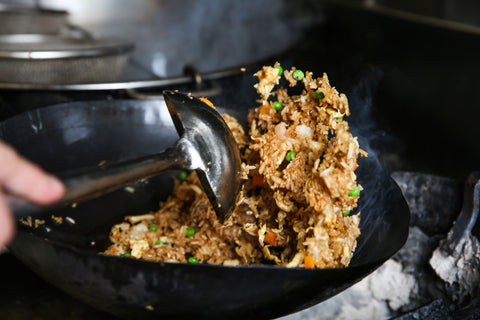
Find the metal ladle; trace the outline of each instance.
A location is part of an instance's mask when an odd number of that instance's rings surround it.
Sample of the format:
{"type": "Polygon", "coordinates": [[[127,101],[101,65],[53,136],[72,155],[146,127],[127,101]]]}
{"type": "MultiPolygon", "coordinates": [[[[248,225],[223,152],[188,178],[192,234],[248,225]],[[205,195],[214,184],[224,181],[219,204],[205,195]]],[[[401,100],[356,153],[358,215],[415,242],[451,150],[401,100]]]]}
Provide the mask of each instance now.
{"type": "Polygon", "coordinates": [[[66,188],[64,196],[53,205],[43,206],[27,202],[22,199],[10,197],[9,201],[14,215],[18,217],[27,216],[94,198],[121,188],[137,181],[152,177],[164,172],[179,170],[196,170],[202,185],[218,216],[223,219],[227,218],[234,206],[237,195],[241,187],[240,174],[240,156],[238,147],[231,132],[222,117],[213,109],[198,99],[188,95],[169,91],[165,91],[163,95],[170,114],[180,138],[177,142],[163,152],[105,167],[77,171],[62,178],[66,188]]]}

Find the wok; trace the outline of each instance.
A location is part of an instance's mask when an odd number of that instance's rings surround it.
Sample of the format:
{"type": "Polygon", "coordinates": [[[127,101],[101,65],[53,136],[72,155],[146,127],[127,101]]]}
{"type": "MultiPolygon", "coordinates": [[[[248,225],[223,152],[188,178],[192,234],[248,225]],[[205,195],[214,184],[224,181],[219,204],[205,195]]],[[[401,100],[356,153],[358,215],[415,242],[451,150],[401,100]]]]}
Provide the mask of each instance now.
{"type": "MultiPolygon", "coordinates": [[[[271,266],[246,266],[226,267],[206,264],[156,263],[99,254],[109,244],[108,235],[111,226],[121,221],[124,215],[139,214],[157,208],[159,199],[165,198],[171,189],[171,174],[166,174],[140,182],[125,190],[120,190],[88,202],[37,217],[45,220],[45,224],[34,228],[19,224],[18,234],[10,249],[22,261],[35,272],[55,286],[95,307],[125,319],[218,318],[274,318],[307,308],[329,298],[357,282],[376,269],[402,247],[407,238],[410,213],[400,190],[391,178],[383,171],[376,158],[372,156],[359,159],[358,178],[364,189],[359,204],[362,233],[358,240],[358,246],[349,267],[337,269],[312,270],[296,268],[290,269],[271,266]],[[58,224],[51,219],[51,215],[73,218],[58,224]]],[[[111,100],[67,103],[30,111],[0,122],[0,137],[18,149],[20,153],[52,172],[58,173],[75,168],[94,165],[104,161],[110,162],[121,161],[161,151],[172,144],[178,137],[163,100],[111,100]]],[[[220,109],[245,120],[247,107],[243,109],[220,109]]]]}

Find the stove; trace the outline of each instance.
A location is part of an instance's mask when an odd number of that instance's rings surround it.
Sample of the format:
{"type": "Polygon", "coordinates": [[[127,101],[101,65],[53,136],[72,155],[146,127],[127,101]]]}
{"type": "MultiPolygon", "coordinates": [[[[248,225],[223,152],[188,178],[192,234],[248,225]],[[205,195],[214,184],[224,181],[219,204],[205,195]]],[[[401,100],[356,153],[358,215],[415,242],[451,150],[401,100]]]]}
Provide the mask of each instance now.
{"type": "MultiPolygon", "coordinates": [[[[323,19],[307,26],[300,40],[288,54],[279,58],[272,56],[271,61],[280,60],[283,65],[292,65],[313,71],[317,75],[327,71],[332,84],[349,98],[352,113],[351,126],[362,147],[378,156],[381,163],[400,187],[411,210],[410,234],[405,247],[375,272],[357,284],[323,303],[298,313],[280,318],[285,320],[334,319],[480,319],[480,270],[479,228],[476,224],[479,196],[469,181],[476,173],[480,159],[480,149],[476,148],[476,137],[480,135],[477,104],[479,85],[475,80],[479,73],[480,33],[472,29],[451,29],[448,25],[434,24],[411,16],[391,15],[368,7],[345,5],[332,5],[320,8],[323,19]]],[[[115,319],[63,293],[35,275],[7,251],[0,255],[0,319],[115,319]]],[[[23,111],[52,104],[78,100],[115,99],[129,97],[125,90],[99,90],[92,92],[73,90],[18,90],[2,89],[0,93],[0,120],[23,111]]],[[[241,73],[199,84],[202,89],[221,88],[210,97],[215,104],[230,103],[249,103],[254,93],[251,88],[254,80],[251,74],[241,73]]],[[[140,92],[159,91],[164,88],[151,88],[140,92]]],[[[182,90],[199,89],[194,86],[183,86],[182,90]]]]}

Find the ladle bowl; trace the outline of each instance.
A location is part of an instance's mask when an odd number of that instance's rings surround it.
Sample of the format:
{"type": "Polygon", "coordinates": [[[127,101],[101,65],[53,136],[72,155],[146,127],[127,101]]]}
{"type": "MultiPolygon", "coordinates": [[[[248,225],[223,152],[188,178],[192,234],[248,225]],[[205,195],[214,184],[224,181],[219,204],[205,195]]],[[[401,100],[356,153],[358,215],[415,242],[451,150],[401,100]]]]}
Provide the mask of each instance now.
{"type": "MultiPolygon", "coordinates": [[[[101,255],[109,243],[108,234],[111,226],[122,221],[125,215],[142,214],[158,208],[158,202],[167,196],[172,187],[171,173],[160,175],[79,205],[33,217],[44,224],[19,225],[18,235],[10,250],[32,270],[63,291],[100,309],[125,319],[271,319],[307,308],[329,298],[359,281],[376,269],[402,247],[408,236],[409,211],[400,189],[382,169],[374,155],[359,160],[358,179],[364,189],[359,203],[361,236],[349,267],[337,269],[291,269],[266,265],[227,267],[217,265],[148,262],[129,258],[101,255]],[[60,225],[51,216],[64,218],[60,225]]],[[[120,161],[152,154],[174,143],[178,137],[168,111],[155,100],[113,100],[68,103],[26,112],[0,123],[0,138],[13,145],[23,155],[52,172],[60,172],[74,168],[96,165],[102,161],[120,161]]],[[[246,116],[247,108],[241,112],[246,116]]],[[[219,109],[228,112],[233,110],[219,109]]]]}

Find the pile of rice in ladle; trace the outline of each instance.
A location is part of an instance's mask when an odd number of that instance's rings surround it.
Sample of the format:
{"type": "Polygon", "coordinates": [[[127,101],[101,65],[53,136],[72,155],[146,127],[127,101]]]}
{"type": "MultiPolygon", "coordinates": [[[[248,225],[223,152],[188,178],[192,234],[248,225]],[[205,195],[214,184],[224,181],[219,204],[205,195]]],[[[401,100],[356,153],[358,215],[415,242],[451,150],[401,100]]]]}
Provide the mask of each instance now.
{"type": "Polygon", "coordinates": [[[354,213],[362,188],[356,181],[355,171],[359,154],[366,156],[366,152],[360,149],[357,139],[351,135],[346,117],[350,115],[347,97],[330,85],[327,75],[314,79],[312,72],[303,72],[294,68],[284,71],[277,62],[273,67],[266,66],[256,73],[259,81],[255,87],[260,96],[259,105],[248,113],[249,135],[245,134],[244,130],[234,118],[226,114],[222,115],[233,132],[242,154],[242,176],[245,182],[232,216],[224,221],[218,219],[195,173],[182,172],[175,180],[174,190],[165,202],[161,203],[158,211],[136,216],[127,216],[124,222],[112,227],[110,234],[112,245],[103,253],[154,261],[202,263],[229,265],[273,264],[288,267],[323,268],[343,267],[348,265],[356,246],[356,240],[360,234],[359,224],[360,220],[359,213],[354,213]],[[301,95],[289,95],[287,88],[278,86],[283,75],[290,87],[303,86],[301,95]]]}

